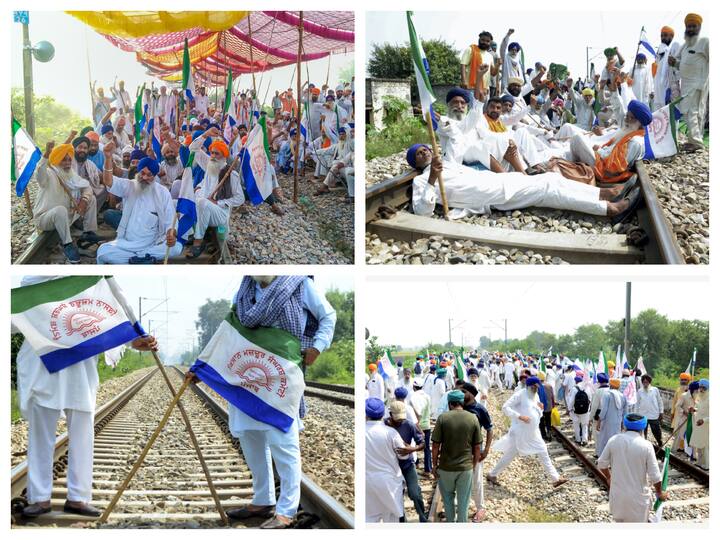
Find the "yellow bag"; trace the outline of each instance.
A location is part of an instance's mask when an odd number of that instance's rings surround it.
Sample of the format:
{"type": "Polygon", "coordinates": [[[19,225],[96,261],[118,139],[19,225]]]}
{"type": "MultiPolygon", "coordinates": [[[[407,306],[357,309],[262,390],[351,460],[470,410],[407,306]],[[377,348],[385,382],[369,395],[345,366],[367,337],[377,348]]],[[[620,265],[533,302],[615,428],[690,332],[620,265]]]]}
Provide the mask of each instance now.
{"type": "Polygon", "coordinates": [[[555,407],[554,407],[551,412],[551,425],[554,427],[559,427],[561,424],[561,420],[559,410],[555,407]]]}

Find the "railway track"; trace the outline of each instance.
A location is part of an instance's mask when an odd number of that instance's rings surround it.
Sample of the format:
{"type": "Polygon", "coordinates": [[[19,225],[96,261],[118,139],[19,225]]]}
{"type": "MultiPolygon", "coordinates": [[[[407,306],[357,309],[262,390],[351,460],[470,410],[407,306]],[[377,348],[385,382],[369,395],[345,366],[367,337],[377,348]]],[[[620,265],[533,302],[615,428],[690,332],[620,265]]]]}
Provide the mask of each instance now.
{"type": "MultiPolygon", "coordinates": [[[[106,526],[124,528],[177,526],[195,528],[210,528],[222,526],[203,473],[179,413],[176,409],[168,423],[112,513],[106,526]]],[[[129,471],[170,401],[171,395],[163,379],[154,370],[96,411],[93,475],[93,504],[103,511],[129,471]]],[[[223,508],[227,509],[251,502],[253,493],[251,473],[238,450],[240,443],[229,434],[227,408],[200,385],[191,385],[193,392],[186,392],[182,401],[191,419],[223,508]]],[[[353,528],[353,515],[312,480],[303,475],[301,489],[301,509],[305,517],[304,526],[316,528],[353,528]]],[[[67,437],[60,437],[56,446],[52,500],[53,511],[32,521],[35,526],[67,526],[84,521],[89,527],[96,519],[60,512],[67,493],[66,463],[67,437]]],[[[27,480],[27,462],[13,468],[11,484],[13,522],[16,526],[25,524],[21,515],[27,480]]],[[[176,368],[167,371],[176,389],[181,385],[183,373],[176,368]]],[[[256,527],[263,521],[259,519],[233,523],[235,527],[256,527]]]]}
{"type": "MultiPolygon", "coordinates": [[[[15,261],[13,264],[64,264],[66,259],[60,247],[58,233],[54,231],[39,232],[35,238],[15,261]]],[[[182,255],[178,257],[168,259],[168,264],[232,264],[232,260],[225,243],[219,244],[216,234],[216,228],[209,228],[206,237],[209,241],[209,245],[205,252],[195,259],[189,259],[182,255]]],[[[95,256],[98,244],[81,252],[81,264],[95,264],[95,256]]],[[[114,240],[116,231],[104,224],[98,226],[97,234],[103,237],[105,242],[114,240]]],[[[75,241],[79,236],[79,231],[71,229],[75,241]]]]}
{"type": "Polygon", "coordinates": [[[369,186],[366,191],[366,232],[379,235],[379,239],[411,242],[423,237],[440,236],[450,240],[470,241],[496,249],[519,250],[531,250],[546,255],[559,257],[570,263],[593,264],[621,264],[626,263],[663,264],[684,264],[684,259],[671,225],[665,217],[657,195],[643,163],[639,162],[636,168],[644,202],[637,211],[638,224],[647,236],[647,243],[641,248],[630,245],[626,234],[576,234],[572,232],[538,232],[450,221],[415,215],[409,210],[412,192],[412,181],[418,172],[412,171],[369,186]]]}
{"type": "Polygon", "coordinates": [[[333,402],[344,406],[354,407],[355,403],[354,398],[354,388],[350,386],[321,383],[310,381],[305,381],[306,388],[304,394],[307,396],[315,397],[333,402]]]}

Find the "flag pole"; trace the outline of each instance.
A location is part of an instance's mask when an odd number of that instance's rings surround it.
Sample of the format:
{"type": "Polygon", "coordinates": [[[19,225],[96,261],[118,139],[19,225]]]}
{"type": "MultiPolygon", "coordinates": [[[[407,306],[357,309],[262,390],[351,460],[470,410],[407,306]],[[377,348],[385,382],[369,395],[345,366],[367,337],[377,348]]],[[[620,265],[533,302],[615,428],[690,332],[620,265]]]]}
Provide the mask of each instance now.
{"type": "MultiPolygon", "coordinates": [[[[190,384],[191,379],[186,379],[177,393],[175,393],[160,422],[148,441],[128,474],[115,494],[113,498],[99,519],[99,523],[106,523],[110,514],[143,462],[160,433],[166,424],[175,406],[179,404],[180,398],[190,384]]],[[[154,350],[152,354],[156,355],[154,350]]]]}
{"type": "Polygon", "coordinates": [[[254,96],[257,97],[256,84],[255,72],[255,68],[253,56],[252,33],[251,23],[252,13],[247,17],[248,25],[248,30],[250,53],[251,75],[252,75],[253,89],[254,96]]]}
{"type": "MultiPolygon", "coordinates": [[[[167,266],[170,251],[170,247],[167,243],[167,239],[166,242],[166,251],[164,260],[163,264],[167,266]]],[[[176,212],[175,211],[174,218],[172,227],[173,231],[176,227],[178,219],[178,213],[176,212]]],[[[177,243],[177,239],[176,237],[176,241],[177,243]]]]}
{"type": "MultiPolygon", "coordinates": [[[[440,155],[432,124],[431,113],[427,110],[426,117],[426,123],[429,135],[431,140],[433,152],[433,156],[438,156],[440,155]]],[[[442,171],[438,177],[438,181],[441,197],[443,208],[444,216],[447,220],[449,211],[442,174],[442,171]]]]}
{"type": "Polygon", "coordinates": [[[298,51],[296,69],[298,73],[297,84],[297,94],[296,101],[297,105],[296,141],[294,163],[293,194],[293,202],[297,204],[298,200],[298,169],[300,150],[300,127],[301,121],[300,101],[301,87],[301,66],[302,54],[303,32],[303,11],[299,11],[298,37],[298,51]]]}
{"type": "Polygon", "coordinates": [[[640,44],[643,32],[644,32],[644,26],[642,26],[641,29],[640,35],[638,39],[638,42],[636,51],[635,56],[633,60],[633,67],[630,78],[634,80],[634,74],[637,62],[637,56],[639,52],[640,44]]]}

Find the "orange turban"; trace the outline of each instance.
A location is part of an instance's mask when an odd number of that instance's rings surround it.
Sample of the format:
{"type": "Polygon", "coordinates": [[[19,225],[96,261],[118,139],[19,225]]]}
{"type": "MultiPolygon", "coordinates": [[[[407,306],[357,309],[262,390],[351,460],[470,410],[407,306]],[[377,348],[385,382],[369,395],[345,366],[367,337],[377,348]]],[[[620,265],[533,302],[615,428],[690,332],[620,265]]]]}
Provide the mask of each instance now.
{"type": "Polygon", "coordinates": [[[687,14],[684,20],[685,25],[692,24],[694,24],[701,25],[703,20],[701,16],[697,14],[693,13],[688,13],[690,14],[687,14]]]}
{"type": "Polygon", "coordinates": [[[95,142],[99,142],[99,135],[94,131],[90,131],[85,134],[85,135],[90,141],[95,142]]]}
{"type": "Polygon", "coordinates": [[[612,378],[614,379],[610,379],[609,384],[610,388],[617,389],[620,387],[620,379],[618,379],[612,378]]]}
{"type": "Polygon", "coordinates": [[[74,147],[70,144],[61,144],[61,145],[54,147],[49,157],[49,161],[51,165],[55,166],[59,165],[62,160],[69,154],[71,158],[74,157],[74,147]]]}
{"type": "Polygon", "coordinates": [[[684,372],[680,374],[679,379],[682,380],[688,381],[692,380],[692,376],[688,373],[684,372]]]}
{"type": "Polygon", "coordinates": [[[370,363],[368,366],[368,370],[371,372],[373,372],[377,370],[377,367],[375,363],[370,363]]]}
{"type": "Polygon", "coordinates": [[[216,150],[223,154],[226,159],[229,155],[229,150],[227,144],[221,140],[217,140],[210,144],[209,149],[211,151],[216,150]]]}
{"type": "Polygon", "coordinates": [[[316,95],[320,95],[321,92],[319,88],[315,87],[311,89],[311,94],[316,95]]]}
{"type": "Polygon", "coordinates": [[[671,27],[667,26],[663,26],[661,29],[661,33],[664,33],[669,34],[674,36],[674,31],[671,27]]]}

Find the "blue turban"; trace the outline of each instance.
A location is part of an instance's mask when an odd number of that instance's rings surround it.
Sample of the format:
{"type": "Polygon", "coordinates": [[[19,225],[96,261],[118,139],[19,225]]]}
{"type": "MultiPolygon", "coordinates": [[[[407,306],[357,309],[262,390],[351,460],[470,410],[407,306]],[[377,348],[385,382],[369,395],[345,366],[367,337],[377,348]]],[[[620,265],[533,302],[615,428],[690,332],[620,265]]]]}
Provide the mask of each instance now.
{"type": "Polygon", "coordinates": [[[505,103],[509,103],[514,104],[515,100],[514,97],[508,94],[501,96],[501,102],[505,103]]]}
{"type": "Polygon", "coordinates": [[[513,48],[519,50],[521,48],[518,42],[511,42],[508,46],[508,51],[513,48]]]}
{"type": "Polygon", "coordinates": [[[349,122],[348,124],[351,129],[354,129],[355,125],[355,123],[353,122],[349,122]]]}
{"type": "Polygon", "coordinates": [[[145,153],[142,150],[136,149],[131,152],[130,158],[132,160],[130,161],[137,160],[139,161],[147,157],[145,153]]]}
{"type": "Polygon", "coordinates": [[[627,430],[634,431],[643,431],[647,426],[647,417],[637,414],[633,413],[625,414],[624,421],[624,425],[627,430]]]}
{"type": "Polygon", "coordinates": [[[429,369],[430,372],[435,372],[437,369],[436,365],[431,365],[429,369]]]}
{"type": "Polygon", "coordinates": [[[347,128],[343,127],[340,127],[339,129],[339,133],[347,133],[347,128]]]}
{"type": "Polygon", "coordinates": [[[649,107],[645,104],[637,100],[631,100],[628,105],[628,109],[633,115],[641,124],[643,126],[648,126],[652,121],[652,113],[649,107]]]}
{"type": "Polygon", "coordinates": [[[205,126],[209,126],[210,122],[211,121],[207,118],[203,118],[199,123],[201,125],[205,126]]]}
{"type": "Polygon", "coordinates": [[[575,382],[578,383],[582,381],[583,379],[582,377],[578,376],[577,375],[574,379],[575,382]]]}
{"type": "Polygon", "coordinates": [[[411,167],[416,168],[416,155],[417,151],[420,147],[424,147],[430,150],[429,146],[422,144],[413,144],[408,150],[406,155],[406,159],[408,163],[411,167]]]}
{"type": "Polygon", "coordinates": [[[485,365],[484,362],[480,361],[478,364],[478,366],[482,368],[485,365]]]}
{"type": "Polygon", "coordinates": [[[383,418],[385,410],[384,406],[383,401],[377,398],[367,398],[365,404],[365,412],[367,417],[373,420],[378,420],[383,418]]]}
{"type": "Polygon", "coordinates": [[[407,397],[408,393],[407,389],[403,387],[398,387],[394,390],[394,394],[396,398],[400,399],[404,399],[407,397]]]}
{"type": "Polygon", "coordinates": [[[186,131],[188,127],[187,124],[182,124],[181,129],[182,131],[186,131]]]}
{"type": "Polygon", "coordinates": [[[201,130],[197,130],[193,131],[192,136],[192,140],[194,140],[204,134],[204,130],[200,129],[201,130]]]}
{"type": "Polygon", "coordinates": [[[696,391],[699,389],[700,385],[698,381],[694,381],[689,384],[689,389],[691,393],[696,391]]]}
{"type": "Polygon", "coordinates": [[[527,378],[525,382],[526,386],[540,385],[540,381],[538,377],[532,376],[528,378],[527,378]]]}
{"type": "Polygon", "coordinates": [[[107,123],[103,125],[101,129],[101,134],[103,135],[109,132],[113,132],[114,130],[113,126],[109,123],[107,123]]]}
{"type": "Polygon", "coordinates": [[[154,176],[158,174],[159,170],[159,165],[158,161],[149,157],[143,157],[139,162],[137,168],[138,173],[144,169],[144,168],[148,168],[154,176]]]}
{"type": "Polygon", "coordinates": [[[460,390],[451,390],[447,395],[448,404],[449,403],[460,403],[464,402],[464,397],[465,399],[464,393],[460,390]]]}
{"type": "Polygon", "coordinates": [[[289,133],[289,136],[293,137],[294,136],[298,133],[297,132],[296,128],[292,128],[289,133]]]}
{"type": "Polygon", "coordinates": [[[458,87],[454,87],[449,90],[446,96],[446,103],[448,103],[455,97],[461,97],[466,103],[470,103],[472,100],[471,96],[468,90],[458,87]]]}
{"type": "Polygon", "coordinates": [[[209,123],[208,129],[213,128],[213,127],[219,130],[221,130],[219,124],[215,123],[211,123],[210,125],[209,123]]]}
{"type": "Polygon", "coordinates": [[[477,369],[473,367],[468,370],[468,376],[473,375],[479,375],[479,373],[477,369]]]}
{"type": "Polygon", "coordinates": [[[638,53],[636,57],[636,61],[639,60],[645,60],[646,62],[647,58],[646,55],[642,53],[638,53]]]}
{"type": "Polygon", "coordinates": [[[328,94],[325,99],[325,101],[335,101],[335,99],[334,95],[330,94],[328,94]]]}
{"type": "Polygon", "coordinates": [[[704,388],[707,390],[709,390],[709,381],[706,379],[702,379],[698,381],[699,388],[700,387],[704,388]]]}
{"type": "Polygon", "coordinates": [[[402,367],[403,363],[403,360],[400,359],[396,361],[396,366],[398,367],[402,367]]]}
{"type": "Polygon", "coordinates": [[[597,379],[598,383],[603,384],[608,384],[609,380],[608,376],[604,373],[598,373],[597,375],[597,379]]]}

